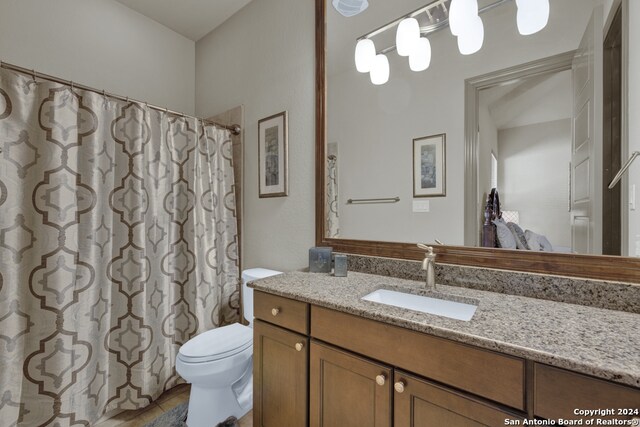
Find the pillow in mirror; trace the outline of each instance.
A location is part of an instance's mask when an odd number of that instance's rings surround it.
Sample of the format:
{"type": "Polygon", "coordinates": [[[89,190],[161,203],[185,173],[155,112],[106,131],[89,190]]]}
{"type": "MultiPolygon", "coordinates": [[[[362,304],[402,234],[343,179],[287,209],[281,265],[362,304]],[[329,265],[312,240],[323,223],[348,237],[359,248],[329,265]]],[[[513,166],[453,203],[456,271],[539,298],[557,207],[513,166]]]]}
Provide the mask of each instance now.
{"type": "Polygon", "coordinates": [[[530,230],[526,230],[525,233],[526,240],[530,250],[536,251],[540,251],[553,252],[553,247],[549,241],[545,236],[538,234],[530,230]]]}
{"type": "Polygon", "coordinates": [[[517,243],[513,233],[502,219],[497,219],[492,221],[496,228],[496,232],[498,240],[499,246],[506,249],[517,249],[517,243]]]}
{"type": "Polygon", "coordinates": [[[513,234],[517,245],[517,249],[521,249],[528,250],[530,249],[527,243],[524,230],[517,224],[508,221],[507,226],[513,234]]]}

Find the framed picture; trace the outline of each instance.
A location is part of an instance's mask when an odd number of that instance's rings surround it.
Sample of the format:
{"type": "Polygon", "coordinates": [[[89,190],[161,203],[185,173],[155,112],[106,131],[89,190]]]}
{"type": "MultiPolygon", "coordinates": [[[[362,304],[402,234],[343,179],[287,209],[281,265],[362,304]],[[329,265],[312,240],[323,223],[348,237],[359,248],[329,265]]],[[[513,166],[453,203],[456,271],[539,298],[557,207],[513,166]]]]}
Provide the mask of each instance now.
{"type": "Polygon", "coordinates": [[[446,133],[413,139],[413,183],[414,187],[413,194],[414,197],[441,197],[446,195],[446,155],[445,151],[446,141],[446,133]]]}
{"type": "Polygon", "coordinates": [[[288,196],[288,147],[287,112],[285,111],[260,120],[258,126],[259,170],[259,198],[276,197],[288,196]]]}

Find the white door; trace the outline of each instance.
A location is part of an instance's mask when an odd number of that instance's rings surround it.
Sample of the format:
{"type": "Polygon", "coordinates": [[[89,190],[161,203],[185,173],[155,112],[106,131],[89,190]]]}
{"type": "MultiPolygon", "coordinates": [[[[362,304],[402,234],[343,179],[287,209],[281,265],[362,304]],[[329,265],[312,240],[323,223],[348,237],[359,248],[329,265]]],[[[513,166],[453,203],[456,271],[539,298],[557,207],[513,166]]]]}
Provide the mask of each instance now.
{"type": "Polygon", "coordinates": [[[573,118],[571,205],[572,249],[581,254],[601,254],[602,250],[602,115],[603,93],[603,10],[601,6],[595,8],[574,59],[572,68],[574,101],[573,118]]]}

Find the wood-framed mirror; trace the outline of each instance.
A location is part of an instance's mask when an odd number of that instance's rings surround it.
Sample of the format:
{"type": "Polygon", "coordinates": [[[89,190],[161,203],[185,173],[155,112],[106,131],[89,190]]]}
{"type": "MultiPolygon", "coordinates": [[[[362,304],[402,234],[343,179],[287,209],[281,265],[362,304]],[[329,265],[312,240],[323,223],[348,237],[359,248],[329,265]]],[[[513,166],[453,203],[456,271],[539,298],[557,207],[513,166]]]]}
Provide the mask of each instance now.
{"type": "MultiPolygon", "coordinates": [[[[569,237],[553,236],[558,242],[563,243],[562,239],[569,241],[568,248],[564,253],[490,247],[479,247],[481,239],[478,230],[482,228],[482,210],[484,201],[491,185],[479,185],[478,169],[485,166],[478,161],[483,149],[480,145],[481,133],[476,130],[482,120],[478,105],[482,104],[482,97],[488,94],[489,102],[504,98],[506,94],[520,94],[529,89],[544,90],[556,92],[561,81],[566,82],[567,75],[575,81],[576,69],[566,65],[567,56],[571,54],[577,57],[581,47],[580,41],[584,39],[584,35],[580,34],[565,43],[565,47],[555,47],[558,35],[548,34],[540,40],[533,41],[533,45],[554,45],[555,50],[544,56],[538,52],[515,59],[509,57],[509,49],[523,49],[518,46],[506,46],[495,41],[505,39],[505,31],[515,32],[515,2],[507,0],[479,0],[481,13],[485,7],[487,13],[481,16],[486,21],[487,35],[482,49],[488,49],[492,43],[498,44],[497,48],[505,52],[506,58],[488,66],[479,66],[477,62],[473,70],[460,74],[463,78],[447,98],[455,99],[454,105],[458,116],[455,122],[442,127],[428,125],[429,119],[424,119],[418,127],[397,121],[386,123],[379,118],[392,116],[397,117],[411,116],[401,109],[409,107],[410,103],[398,99],[397,93],[404,94],[406,98],[412,93],[417,93],[412,86],[407,87],[401,79],[393,80],[386,86],[372,86],[366,74],[357,73],[353,60],[353,49],[359,39],[395,21],[409,13],[425,6],[435,5],[446,9],[451,0],[403,0],[381,7],[389,10],[378,13],[374,8],[378,3],[371,2],[370,7],[368,19],[353,20],[358,17],[346,18],[338,15],[331,4],[331,0],[316,0],[316,190],[316,245],[321,246],[330,246],[336,251],[344,253],[414,260],[421,260],[424,255],[423,251],[417,248],[415,243],[420,242],[434,245],[440,263],[454,264],[519,271],[590,278],[606,280],[640,283],[640,258],[633,256],[602,255],[603,245],[600,234],[595,240],[596,249],[588,249],[589,253],[577,253],[581,236],[577,235],[577,231],[570,231],[569,237]],[[347,94],[354,99],[365,98],[365,102],[371,103],[375,100],[380,101],[383,92],[387,105],[392,104],[398,110],[389,112],[366,119],[367,126],[376,121],[376,132],[389,134],[385,128],[410,128],[413,133],[399,136],[394,135],[393,139],[398,139],[404,157],[402,169],[403,180],[411,175],[413,156],[411,145],[412,138],[422,137],[446,133],[447,190],[446,196],[437,198],[414,198],[412,184],[402,184],[401,195],[394,193],[378,194],[372,191],[363,191],[367,194],[341,194],[338,198],[336,188],[329,189],[332,203],[337,204],[345,213],[345,220],[340,222],[341,232],[336,235],[329,213],[330,207],[326,186],[331,183],[327,170],[329,162],[341,156],[341,149],[346,153],[343,157],[348,159],[348,149],[346,141],[365,140],[356,133],[342,132],[330,132],[328,128],[328,119],[334,112],[329,113],[327,109],[344,102],[333,92],[329,95],[331,82],[328,76],[328,66],[331,67],[331,76],[339,74],[342,63],[335,65],[340,58],[349,58],[350,62],[344,66],[343,74],[347,75],[348,82],[340,85],[337,91],[346,93],[345,84],[359,89],[377,91],[378,95],[356,96],[352,93],[347,94]],[[433,213],[430,225],[418,225],[427,230],[429,226],[443,229],[450,222],[460,220],[466,222],[457,224],[455,231],[448,234],[443,230],[439,230],[442,234],[416,232],[412,230],[397,234],[411,237],[395,239],[393,235],[385,235],[379,230],[386,230],[393,221],[412,223],[421,209],[429,210],[429,202],[433,213]],[[357,213],[352,201],[358,197],[390,200],[389,206],[400,208],[400,203],[393,203],[396,199],[404,201],[403,209],[410,212],[413,217],[402,217],[387,206],[375,206],[376,210],[365,204],[357,213]],[[512,20],[507,29],[498,34],[489,33],[492,19],[507,21],[509,16],[512,20]],[[362,223],[364,217],[372,219],[373,227],[368,231],[357,231],[356,227],[348,224],[362,223]],[[328,24],[328,15],[335,23],[338,18],[349,24],[344,29],[328,35],[335,28],[328,24]],[[328,55],[328,38],[333,43],[340,43],[337,55],[328,55]],[[565,71],[565,75],[551,75],[549,70],[565,71]],[[342,232],[342,224],[351,228],[346,232],[342,232]],[[494,93],[488,93],[487,88],[497,88],[494,93]],[[436,239],[442,240],[445,245],[435,244],[436,239]],[[511,87],[505,88],[510,83],[516,83],[511,87]],[[336,152],[336,139],[339,147],[336,152]],[[437,216],[438,208],[441,215],[437,216]],[[522,77],[533,78],[528,80],[522,77]],[[359,78],[363,81],[353,80],[359,78]],[[446,218],[438,220],[434,218],[446,218]]],[[[609,182],[607,172],[611,177],[617,172],[619,163],[624,163],[634,148],[629,142],[629,123],[623,110],[613,119],[621,122],[620,130],[611,129],[611,103],[622,101],[622,105],[628,105],[629,101],[628,96],[625,92],[630,75],[628,70],[619,68],[615,71],[615,63],[628,63],[629,48],[617,42],[605,39],[603,35],[602,46],[604,53],[602,58],[605,75],[615,82],[603,84],[604,102],[610,102],[599,109],[595,109],[591,114],[601,114],[604,109],[610,117],[603,117],[604,130],[596,127],[594,132],[613,134],[626,144],[617,159],[618,164],[613,163],[609,165],[595,184],[602,187],[605,181],[609,182]],[[611,101],[611,91],[615,91],[615,83],[621,86],[621,93],[618,99],[611,101]],[[613,74],[617,73],[617,78],[611,78],[611,70],[608,75],[607,67],[614,68],[613,74]],[[607,42],[612,51],[607,51],[607,42]]],[[[578,13],[581,33],[588,30],[588,23],[595,19],[594,25],[599,31],[594,32],[596,39],[598,34],[604,34],[610,38],[615,36],[615,26],[618,25],[620,33],[616,40],[626,40],[630,17],[623,15],[629,12],[628,0],[589,0],[590,6],[593,10],[600,10],[600,3],[604,3],[599,22],[595,12],[582,10],[578,13]]],[[[568,212],[550,222],[559,230],[567,231],[563,222],[558,226],[558,221],[574,221],[578,209],[574,202],[572,214],[572,201],[583,200],[575,196],[575,183],[582,175],[574,169],[570,174],[570,161],[563,171],[569,192],[573,189],[574,193],[563,200],[568,212]]],[[[431,77],[431,85],[438,76],[442,76],[444,71],[437,67],[437,61],[443,61],[442,52],[446,49],[452,51],[455,47],[455,40],[449,32],[449,27],[445,26],[444,31],[435,30],[431,42],[433,51],[432,68],[436,68],[431,77]]],[[[519,125],[524,126],[515,115],[516,105],[528,104],[509,98],[509,104],[495,107],[493,120],[501,125],[494,131],[499,133],[503,130],[506,135],[519,125]],[[512,116],[498,115],[508,111],[512,116]]],[[[632,215],[624,208],[629,202],[625,194],[631,183],[640,173],[640,165],[636,164],[637,174],[625,176],[620,184],[624,190],[616,203],[623,205],[621,222],[627,224],[626,235],[620,236],[619,245],[628,245],[619,252],[627,255],[632,254],[633,240],[629,234],[629,222],[632,215]]],[[[551,0],[550,32],[553,28],[562,26],[561,20],[569,13],[576,14],[566,9],[571,6],[566,0],[551,0]]],[[[409,68],[404,57],[400,63],[395,57],[391,62],[391,74],[412,73],[399,67],[409,68]]],[[[560,118],[566,122],[558,122],[558,127],[563,128],[562,123],[573,123],[580,120],[575,107],[568,109],[566,114],[560,118]]],[[[535,216],[523,211],[520,215],[528,225],[544,229],[545,225],[533,225],[535,216]]],[[[362,104],[344,105],[339,112],[346,116],[345,110],[362,108],[365,115],[366,111],[362,104]]],[[[389,35],[387,41],[382,40],[378,52],[382,51],[389,56],[396,54],[383,43],[389,43],[389,35]]],[[[516,198],[505,191],[505,206],[510,207],[514,205],[516,198]]],[[[551,121],[548,117],[535,124],[551,130],[551,121]]],[[[342,163],[340,173],[349,172],[353,163],[342,163]]],[[[384,150],[381,145],[372,144],[366,151],[384,150]]],[[[570,160],[576,161],[570,154],[576,152],[574,142],[567,154],[570,160]]],[[[346,182],[356,182],[360,177],[352,174],[346,182]]],[[[602,233],[602,227],[599,226],[590,238],[602,233]]],[[[341,122],[353,123],[353,117],[349,117],[341,122]]],[[[376,189],[391,188],[378,183],[376,189]]],[[[421,31],[430,26],[420,22],[421,31]]],[[[358,187],[345,185],[351,192],[358,187]]],[[[429,13],[427,19],[434,19],[435,13],[429,13]]],[[[522,40],[522,36],[514,34],[512,38],[522,40]]],[[[640,23],[640,17],[633,17],[634,21],[640,23]]],[[[530,110],[527,117],[536,116],[530,110]]],[[[597,91],[601,82],[594,83],[597,91]]],[[[574,127],[570,127],[570,134],[574,134],[574,127]]],[[[371,169],[373,165],[369,164],[363,167],[371,169]]],[[[430,217],[428,213],[418,219],[430,217]]],[[[556,101],[554,105],[567,104],[556,101]]],[[[508,183],[512,183],[515,179],[509,178],[508,183]]],[[[584,0],[575,0],[574,3],[580,3],[584,0]]],[[[507,184],[503,183],[501,187],[508,188],[507,184]]],[[[513,151],[510,144],[509,149],[504,152],[513,151]]],[[[476,61],[483,61],[480,55],[476,61]]],[[[388,33],[396,34],[394,29],[388,33]]],[[[388,152],[380,155],[390,156],[388,152]]],[[[457,51],[450,53],[459,55],[457,51]]],[[[567,91],[571,95],[571,87],[567,91]]]]}

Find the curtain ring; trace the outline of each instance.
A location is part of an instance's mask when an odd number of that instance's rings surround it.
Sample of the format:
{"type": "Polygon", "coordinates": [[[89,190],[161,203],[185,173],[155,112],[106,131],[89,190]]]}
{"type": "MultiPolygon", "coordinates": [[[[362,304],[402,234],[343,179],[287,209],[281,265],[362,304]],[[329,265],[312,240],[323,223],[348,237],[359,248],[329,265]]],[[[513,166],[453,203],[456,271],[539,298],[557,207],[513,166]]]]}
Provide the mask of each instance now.
{"type": "Polygon", "coordinates": [[[127,95],[126,100],[126,101],[124,102],[129,103],[129,95],[128,97],[127,95]]]}
{"type": "Polygon", "coordinates": [[[33,81],[36,81],[37,75],[36,71],[35,70],[35,69],[30,70],[32,71],[32,77],[33,81]]]}
{"type": "Polygon", "coordinates": [[[74,90],[74,82],[72,81],[70,81],[70,88],[73,93],[74,90]]]}

